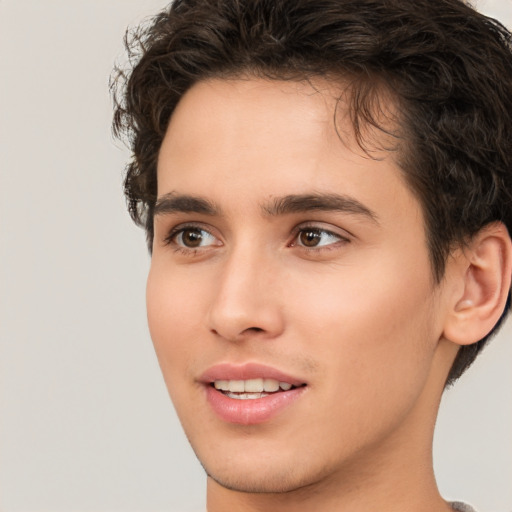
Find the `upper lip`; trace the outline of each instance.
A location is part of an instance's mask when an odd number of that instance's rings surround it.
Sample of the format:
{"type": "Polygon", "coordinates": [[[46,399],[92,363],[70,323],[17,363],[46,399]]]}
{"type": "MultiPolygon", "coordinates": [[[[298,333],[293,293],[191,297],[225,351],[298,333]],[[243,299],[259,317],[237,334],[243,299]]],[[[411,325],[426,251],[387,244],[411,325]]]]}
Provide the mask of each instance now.
{"type": "Polygon", "coordinates": [[[297,387],[305,384],[304,380],[285,373],[275,368],[265,365],[257,363],[248,363],[239,365],[230,363],[221,363],[211,367],[204,372],[199,379],[200,381],[208,384],[220,380],[246,380],[259,378],[276,380],[280,382],[285,382],[297,387]]]}

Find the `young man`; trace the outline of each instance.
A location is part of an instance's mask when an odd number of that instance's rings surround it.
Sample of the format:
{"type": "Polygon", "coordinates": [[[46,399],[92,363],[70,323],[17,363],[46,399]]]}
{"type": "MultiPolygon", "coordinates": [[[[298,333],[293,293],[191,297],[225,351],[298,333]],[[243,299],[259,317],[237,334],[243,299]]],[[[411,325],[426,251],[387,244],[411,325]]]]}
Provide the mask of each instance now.
{"type": "Polygon", "coordinates": [[[512,70],[511,36],[503,27],[456,0],[179,0],[134,37],[142,50],[118,95],[114,129],[130,139],[134,155],[126,176],[126,192],[133,220],[145,226],[152,257],[147,293],[149,327],[167,387],[190,442],[208,475],[207,497],[208,511],[435,511],[466,510],[464,505],[446,503],[438,492],[432,469],[432,437],[441,394],[471,363],[510,308],[512,200],[512,70]]]}

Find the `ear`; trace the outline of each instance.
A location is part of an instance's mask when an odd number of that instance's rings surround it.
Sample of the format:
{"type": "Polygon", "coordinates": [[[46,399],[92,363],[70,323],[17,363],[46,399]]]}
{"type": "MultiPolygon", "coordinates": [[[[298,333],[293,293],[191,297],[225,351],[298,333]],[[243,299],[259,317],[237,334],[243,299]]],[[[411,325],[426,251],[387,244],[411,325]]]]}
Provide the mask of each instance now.
{"type": "Polygon", "coordinates": [[[502,223],[498,222],[484,227],[471,239],[470,243],[459,251],[447,263],[446,274],[447,281],[453,286],[449,286],[448,313],[445,320],[444,337],[459,345],[469,345],[482,339],[492,330],[503,313],[511,285],[512,269],[512,243],[506,227],[502,223]]]}

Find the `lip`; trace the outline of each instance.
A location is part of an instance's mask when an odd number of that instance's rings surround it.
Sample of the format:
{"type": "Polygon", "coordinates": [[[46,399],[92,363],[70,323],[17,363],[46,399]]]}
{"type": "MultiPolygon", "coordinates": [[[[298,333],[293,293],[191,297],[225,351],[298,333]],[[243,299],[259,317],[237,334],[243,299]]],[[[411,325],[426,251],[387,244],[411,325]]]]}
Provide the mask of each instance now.
{"type": "Polygon", "coordinates": [[[287,374],[275,368],[257,363],[248,363],[241,365],[236,365],[229,363],[221,363],[210,368],[201,376],[199,380],[204,383],[209,384],[217,380],[245,380],[259,378],[273,379],[282,382],[286,382],[296,386],[301,386],[306,383],[304,380],[287,374]]]}
{"type": "Polygon", "coordinates": [[[306,387],[304,381],[289,375],[275,368],[255,363],[250,363],[242,365],[236,365],[226,363],[216,365],[207,370],[199,379],[204,385],[206,393],[206,399],[215,414],[221,419],[229,423],[243,425],[254,425],[266,422],[280,414],[302,396],[306,387]],[[244,400],[231,398],[214,388],[212,384],[215,380],[246,380],[256,378],[263,378],[274,379],[280,382],[286,382],[298,387],[294,387],[287,391],[281,391],[270,394],[262,398],[244,400]]]}

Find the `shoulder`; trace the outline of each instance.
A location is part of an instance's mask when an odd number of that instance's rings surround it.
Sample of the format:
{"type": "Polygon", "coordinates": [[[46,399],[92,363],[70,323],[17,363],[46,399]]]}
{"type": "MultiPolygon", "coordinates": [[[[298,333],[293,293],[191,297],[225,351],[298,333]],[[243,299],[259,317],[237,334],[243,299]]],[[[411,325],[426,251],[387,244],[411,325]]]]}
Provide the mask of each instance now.
{"type": "Polygon", "coordinates": [[[464,503],[460,502],[451,502],[450,504],[454,511],[461,512],[476,512],[474,508],[464,503]]]}

